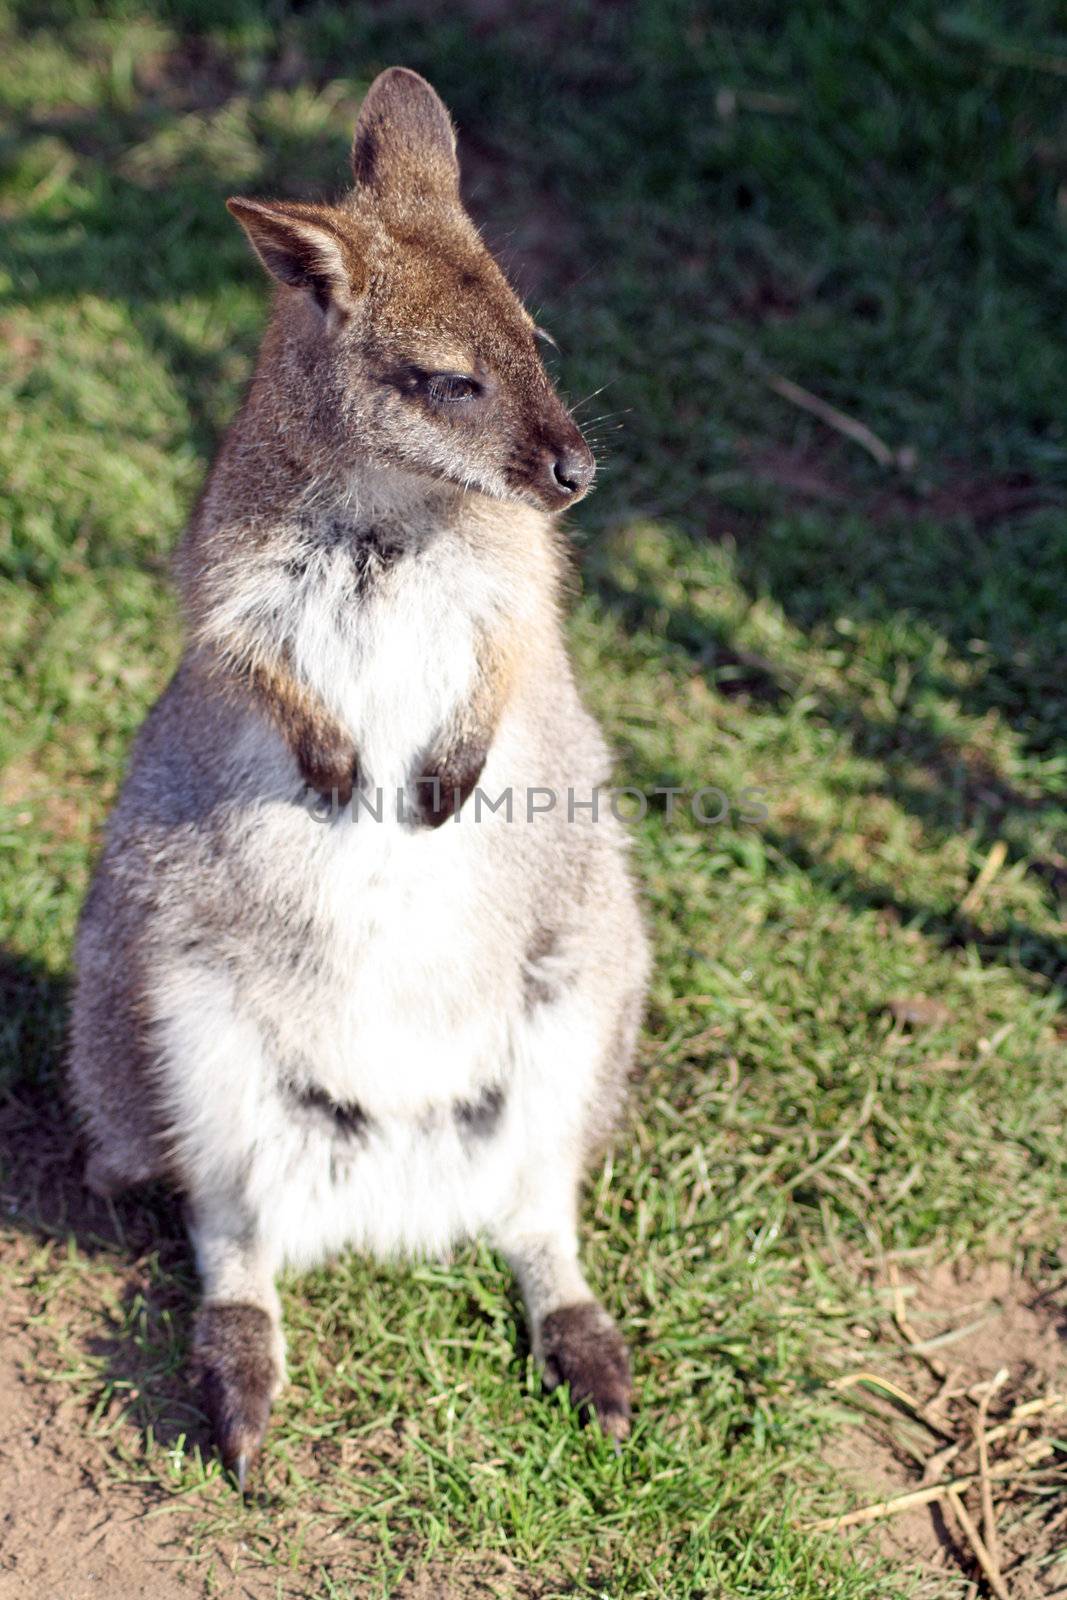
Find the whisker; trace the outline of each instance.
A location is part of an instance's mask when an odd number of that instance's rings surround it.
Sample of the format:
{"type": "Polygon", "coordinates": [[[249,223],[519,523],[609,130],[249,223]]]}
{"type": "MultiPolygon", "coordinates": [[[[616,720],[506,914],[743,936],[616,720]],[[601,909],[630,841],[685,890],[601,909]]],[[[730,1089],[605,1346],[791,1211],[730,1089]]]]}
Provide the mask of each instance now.
{"type": "Polygon", "coordinates": [[[600,414],[600,415],[583,421],[583,427],[593,427],[598,423],[612,418],[625,416],[631,414],[634,409],[632,406],[614,411],[600,414]]]}
{"type": "Polygon", "coordinates": [[[570,406],[571,411],[575,412],[582,406],[588,403],[606,390],[614,380],[610,380],[594,390],[570,406]]]}

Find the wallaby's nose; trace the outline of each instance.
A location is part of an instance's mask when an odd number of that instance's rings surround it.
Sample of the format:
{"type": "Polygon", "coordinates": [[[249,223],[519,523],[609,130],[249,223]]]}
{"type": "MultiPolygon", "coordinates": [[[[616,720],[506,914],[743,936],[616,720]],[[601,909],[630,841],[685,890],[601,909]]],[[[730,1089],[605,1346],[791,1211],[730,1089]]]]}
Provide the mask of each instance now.
{"type": "Polygon", "coordinates": [[[580,496],[589,488],[595,473],[595,461],[591,451],[583,440],[557,449],[548,448],[544,453],[545,476],[551,488],[561,500],[569,500],[580,496]]]}

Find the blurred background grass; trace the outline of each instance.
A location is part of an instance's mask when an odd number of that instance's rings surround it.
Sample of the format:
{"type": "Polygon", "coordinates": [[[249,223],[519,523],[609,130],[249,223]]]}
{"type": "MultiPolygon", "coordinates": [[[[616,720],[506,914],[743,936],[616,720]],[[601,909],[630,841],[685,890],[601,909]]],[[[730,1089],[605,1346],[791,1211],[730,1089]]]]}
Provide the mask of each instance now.
{"type": "MultiPolygon", "coordinates": [[[[298,197],[338,193],[360,95],[379,68],[400,61],[427,74],[456,115],[468,202],[513,280],[562,347],[557,376],[599,446],[601,486],[573,519],[584,584],[571,631],[588,690],[618,749],[621,783],[763,790],[766,823],[730,816],[712,830],[655,809],[636,831],[659,960],[636,1112],[588,1209],[594,1274],[634,1335],[642,1406],[638,1438],[623,1464],[606,1463],[560,1411],[521,1396],[513,1370],[518,1319],[497,1264],[474,1252],[451,1268],[382,1275],[358,1262],[292,1286],[296,1386],[273,1436],[274,1514],[239,1513],[199,1454],[195,1418],[167,1453],[159,1442],[183,1348],[189,1272],[167,1211],[146,1214],[163,1322],[123,1303],[117,1333],[144,1347],[135,1397],[59,1318],[53,1329],[88,1406],[117,1397],[134,1433],[115,1433],[115,1471],[213,1495],[211,1517],[296,1573],[290,1593],[319,1593],[306,1523],[310,1389],[318,1476],[314,1514],[375,1531],[350,1575],[331,1556],[330,1582],[386,1592],[430,1553],[519,1552],[532,1594],[886,1596],[905,1575],[874,1576],[795,1530],[784,1500],[822,1496],[820,1361],[863,1299],[862,1270],[888,1249],[1007,1250],[1036,1280],[1055,1273],[1063,1231],[1067,478],[1067,30],[1055,3],[760,3],[330,3],[19,4],[0,3],[0,666],[4,688],[0,806],[0,1077],[20,1127],[63,1124],[56,1096],[72,932],[96,837],[134,732],[179,649],[165,562],[254,358],[266,289],[222,203],[231,192],[298,197]],[[374,1455],[347,1476],[329,1446],[422,1412],[426,1316],[469,1396],[449,1428],[445,1487],[432,1448],[374,1455]],[[894,1023],[890,1000],[922,993],[926,1025],[894,1023]],[[468,1468],[486,1456],[507,1461],[506,1488],[468,1468]],[[359,1387],[339,1378],[354,1337],[359,1387]]],[[[32,1271],[47,1276],[79,1241],[27,1212],[12,1231],[48,1246],[32,1271]]]]}

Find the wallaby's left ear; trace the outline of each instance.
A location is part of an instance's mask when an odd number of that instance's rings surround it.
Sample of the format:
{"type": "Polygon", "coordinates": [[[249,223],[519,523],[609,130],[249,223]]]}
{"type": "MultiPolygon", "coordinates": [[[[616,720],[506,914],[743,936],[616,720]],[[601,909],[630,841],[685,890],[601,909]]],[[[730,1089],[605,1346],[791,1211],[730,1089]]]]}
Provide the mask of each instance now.
{"type": "Polygon", "coordinates": [[[332,308],[347,316],[365,285],[366,269],[355,240],[348,234],[344,222],[328,207],[289,202],[265,202],[235,197],[226,201],[229,211],[242,226],[264,266],[279,282],[308,291],[324,314],[332,308]]]}
{"type": "Polygon", "coordinates": [[[397,66],[383,72],[374,80],[364,100],[357,123],[351,157],[353,175],[358,186],[382,202],[402,205],[409,200],[442,200],[459,203],[459,172],[454,129],[447,109],[431,85],[417,73],[397,66]]]}

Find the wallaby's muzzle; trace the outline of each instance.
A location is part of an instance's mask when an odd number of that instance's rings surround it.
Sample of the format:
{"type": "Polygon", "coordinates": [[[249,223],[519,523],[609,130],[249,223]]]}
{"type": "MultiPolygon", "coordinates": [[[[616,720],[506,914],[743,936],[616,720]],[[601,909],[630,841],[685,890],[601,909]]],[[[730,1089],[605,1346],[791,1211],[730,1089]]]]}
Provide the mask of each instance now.
{"type": "Polygon", "coordinates": [[[539,377],[548,390],[538,412],[526,422],[526,444],[512,452],[506,476],[510,489],[524,499],[533,498],[540,507],[550,512],[557,512],[578,503],[593,485],[596,469],[595,457],[578,427],[571,418],[542,371],[539,377]]]}

